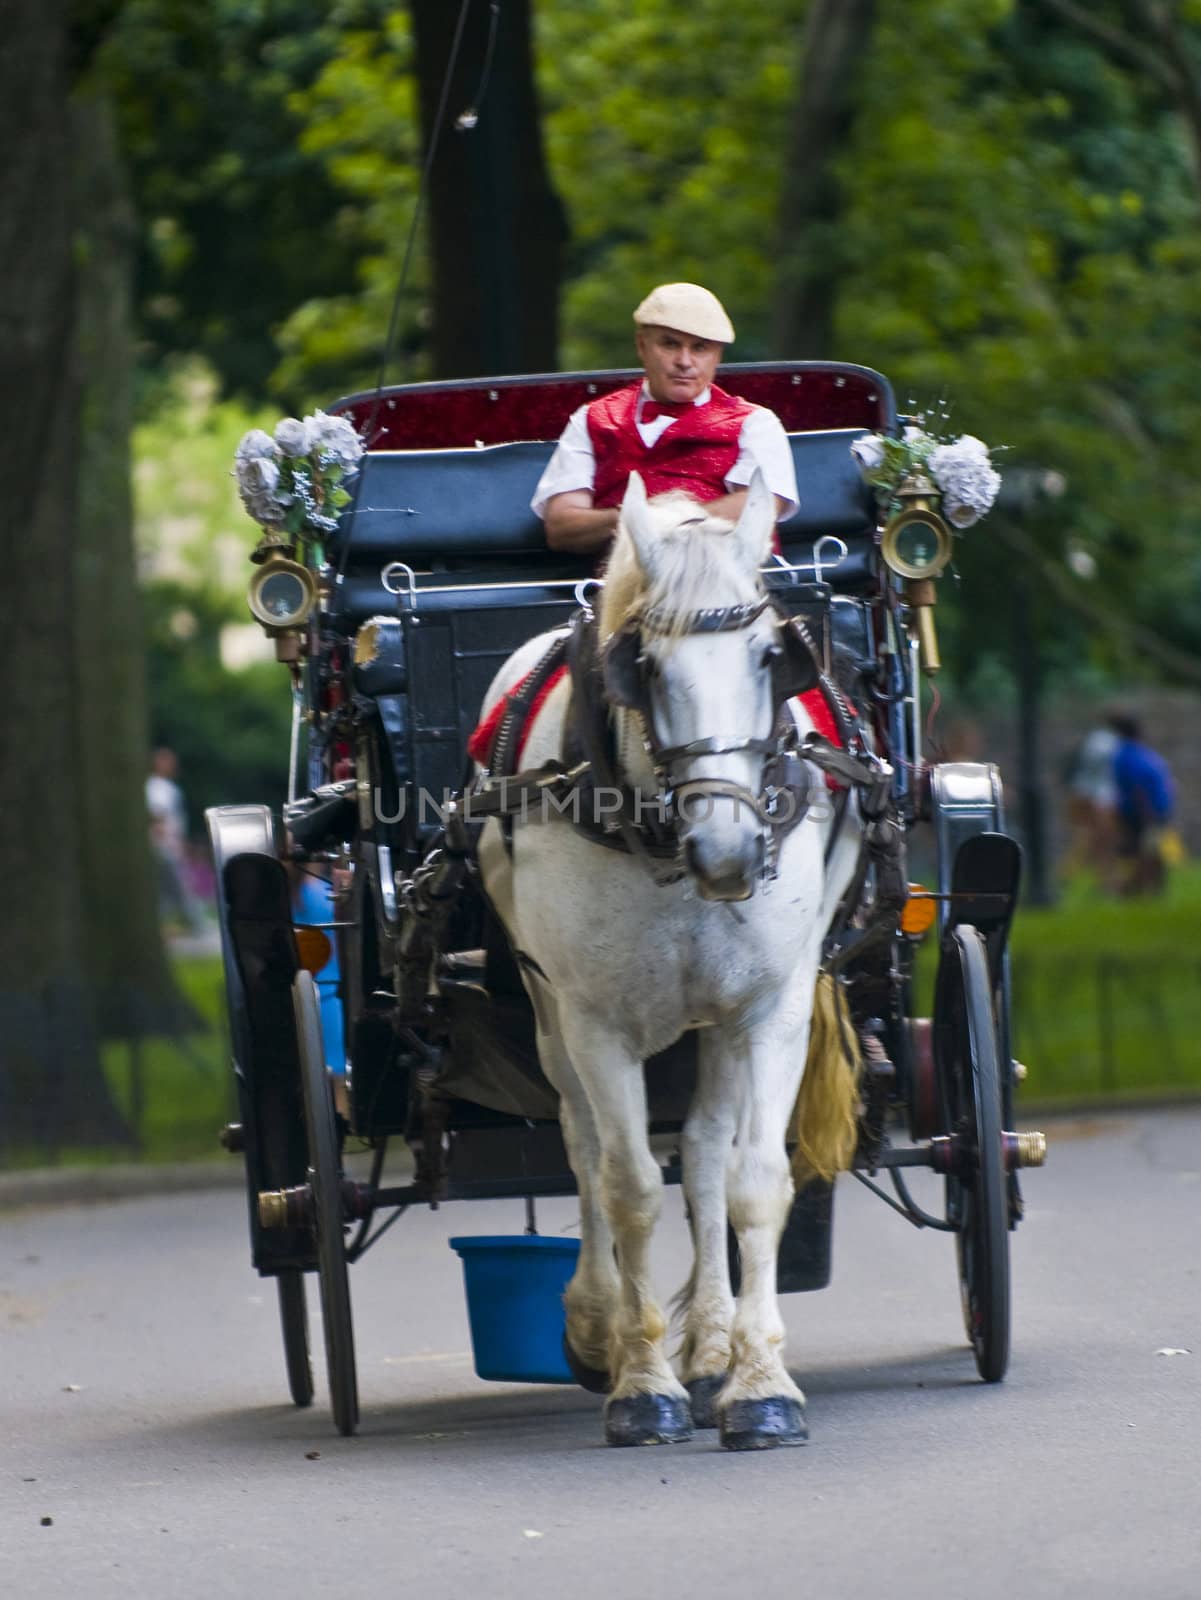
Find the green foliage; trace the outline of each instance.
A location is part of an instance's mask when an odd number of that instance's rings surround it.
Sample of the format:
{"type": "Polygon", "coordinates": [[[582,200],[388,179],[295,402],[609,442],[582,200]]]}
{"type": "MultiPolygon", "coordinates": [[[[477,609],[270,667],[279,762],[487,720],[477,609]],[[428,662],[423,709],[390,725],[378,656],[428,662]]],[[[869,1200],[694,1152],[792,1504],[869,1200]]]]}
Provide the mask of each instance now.
{"type": "Polygon", "coordinates": [[[304,123],[292,101],[340,51],[344,31],[357,16],[382,10],[370,0],[160,0],[125,0],[100,55],[98,68],[118,107],[123,145],[142,219],[140,290],[145,362],[178,352],[202,352],[230,391],[260,396],[277,361],[276,328],[311,296],[354,281],[355,266],[366,246],[358,215],[302,138],[304,123]]]}
{"type": "MultiPolygon", "coordinates": [[[[274,386],[327,401],[332,393],[342,393],[375,384],[400,267],[401,244],[409,230],[416,201],[419,148],[415,81],[412,76],[412,44],[406,11],[380,6],[373,25],[346,30],[337,53],[309,85],[292,91],[288,107],[304,126],[299,145],[305,157],[319,163],[344,200],[354,205],[366,248],[342,284],[328,286],[321,298],[297,305],[278,331],[281,359],[274,386]]],[[[418,357],[424,341],[421,324],[427,272],[419,256],[400,308],[402,376],[421,376],[418,357]]]]}
{"type": "Polygon", "coordinates": [[[233,671],[222,662],[221,637],[230,620],[226,597],[162,581],[146,590],[147,650],[152,741],[172,746],[180,758],[180,780],[188,805],[190,834],[203,836],[203,811],[212,804],[263,803],[278,808],[286,792],[291,701],[286,670],[266,660],[233,671]]]}
{"type": "Polygon", "coordinates": [[[632,363],[632,309],[656,282],[680,279],[705,282],[726,302],[739,335],[736,352],[740,359],[768,358],[774,271],[775,217],[801,7],[796,0],[764,0],[735,14],[725,0],[695,0],[685,8],[668,0],[644,0],[635,8],[619,0],[591,0],[574,6],[542,5],[537,14],[539,58],[549,158],[569,211],[573,242],[564,307],[564,366],[584,368],[632,363]]]}
{"type": "Polygon", "coordinates": [[[244,597],[255,533],[238,500],[229,468],[238,439],[257,419],[234,402],[217,400],[214,375],[197,362],[173,370],[154,415],[136,429],[134,442],[137,537],[142,573],[152,739],[178,751],[192,834],[200,834],[204,807],[237,801],[278,804],[285,789],[290,710],[287,675],[271,658],[271,647],[249,619],[244,597]],[[259,658],[237,670],[223,664],[233,644],[240,659],[249,653],[259,658]]]}
{"type": "MultiPolygon", "coordinates": [[[[1195,561],[1201,529],[1201,489],[1187,464],[1201,421],[1201,399],[1192,380],[1201,352],[1195,305],[1199,205],[1175,112],[1157,85],[1112,62],[1088,39],[1049,21],[1037,6],[944,0],[919,7],[884,4],[866,70],[862,112],[841,166],[849,204],[840,233],[844,285],[839,321],[844,352],[890,373],[904,402],[947,396],[970,431],[1013,448],[1009,460],[1053,467],[1067,477],[1068,495],[1036,527],[1044,548],[1055,557],[1069,538],[1096,557],[1099,588],[1125,609],[1142,596],[1162,633],[1195,651],[1201,639],[1201,613],[1182,585],[1164,616],[1165,574],[1195,561]]],[[[983,580],[994,568],[987,526],[961,543],[967,594],[989,592],[983,580]]],[[[1008,627],[1004,607],[981,609],[961,671],[1002,642],[989,626],[1008,627]]]]}

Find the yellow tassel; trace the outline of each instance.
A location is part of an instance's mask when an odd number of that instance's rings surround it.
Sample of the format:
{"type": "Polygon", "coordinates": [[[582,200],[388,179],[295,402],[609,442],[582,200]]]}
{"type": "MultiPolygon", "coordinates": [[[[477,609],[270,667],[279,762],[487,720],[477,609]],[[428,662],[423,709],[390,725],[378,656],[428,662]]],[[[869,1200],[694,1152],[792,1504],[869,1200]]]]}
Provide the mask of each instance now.
{"type": "Polygon", "coordinates": [[[829,973],[818,974],[806,1065],[793,1116],[793,1175],[798,1188],[817,1177],[828,1180],[851,1165],[858,1137],[858,1085],[861,1068],[859,1044],[840,987],[829,973]]]}

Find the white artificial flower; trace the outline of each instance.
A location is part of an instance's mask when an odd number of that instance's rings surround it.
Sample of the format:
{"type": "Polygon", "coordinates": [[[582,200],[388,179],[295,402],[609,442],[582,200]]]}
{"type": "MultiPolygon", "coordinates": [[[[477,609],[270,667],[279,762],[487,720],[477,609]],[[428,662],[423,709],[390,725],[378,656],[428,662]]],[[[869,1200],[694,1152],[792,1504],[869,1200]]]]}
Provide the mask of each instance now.
{"type": "Polygon", "coordinates": [[[234,461],[239,464],[256,458],[274,458],[278,453],[275,441],[263,429],[252,429],[244,435],[237,448],[234,461]]]}
{"type": "Polygon", "coordinates": [[[244,503],[249,514],[257,524],[267,527],[281,527],[285,520],[287,509],[275,496],[265,494],[254,496],[244,496],[244,503]]]}
{"type": "Polygon", "coordinates": [[[307,423],[291,417],[280,420],[275,429],[274,442],[283,454],[292,457],[299,457],[307,454],[311,447],[310,429],[307,423]]]}
{"type": "Polygon", "coordinates": [[[976,523],[979,519],[979,513],[972,507],[964,503],[951,501],[944,496],[942,507],[944,513],[951,524],[962,531],[976,523]]]}
{"type": "Polygon", "coordinates": [[[850,450],[862,470],[869,473],[882,465],[885,453],[883,439],[879,434],[870,434],[859,437],[851,443],[850,450]]]}
{"type": "Polygon", "coordinates": [[[981,440],[973,436],[964,434],[958,437],[950,447],[966,457],[976,457],[988,462],[990,458],[989,447],[981,440]]]}
{"type": "Polygon", "coordinates": [[[991,464],[987,447],[979,439],[965,435],[950,444],[939,446],[930,453],[928,467],[943,496],[943,510],[952,524],[961,529],[970,526],[991,509],[1000,486],[1000,476],[991,464]]]}
{"type": "Polygon", "coordinates": [[[353,468],[364,453],[363,444],[352,424],[346,419],[318,411],[305,420],[308,427],[312,450],[328,454],[346,470],[353,468]]]}
{"type": "Polygon", "coordinates": [[[903,437],[905,443],[912,446],[928,444],[932,442],[930,437],[924,429],[913,425],[905,426],[903,437]]]}
{"type": "Polygon", "coordinates": [[[267,457],[257,456],[240,461],[237,470],[238,481],[244,495],[251,496],[262,494],[272,495],[279,485],[280,469],[276,461],[267,457]]]}

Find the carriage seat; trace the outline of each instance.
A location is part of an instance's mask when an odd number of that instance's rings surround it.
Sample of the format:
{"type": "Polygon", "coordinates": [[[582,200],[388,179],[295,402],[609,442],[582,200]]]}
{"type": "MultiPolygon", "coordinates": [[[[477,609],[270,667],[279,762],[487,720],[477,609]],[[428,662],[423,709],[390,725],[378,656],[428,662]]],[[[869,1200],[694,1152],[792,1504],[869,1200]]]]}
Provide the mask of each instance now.
{"type": "MultiPolygon", "coordinates": [[[[492,676],[514,649],[534,635],[567,623],[577,607],[576,584],[594,575],[595,560],[550,551],[529,502],[566,419],[578,406],[641,375],[630,370],[411,384],[347,397],[331,406],[372,442],[345,513],[325,552],[334,574],[325,623],[355,643],[352,685],[363,711],[376,718],[398,795],[449,792],[463,782],[464,750],[492,676]]],[[[789,362],[722,366],[722,386],[776,412],[790,437],[801,497],[801,508],[780,530],[783,556],[800,570],[772,569],[767,580],[790,609],[809,614],[829,655],[840,649],[857,660],[870,658],[872,646],[865,599],[876,587],[875,505],[848,447],[867,430],[896,431],[896,403],[886,379],[870,369],[841,363],[789,362]],[[814,569],[815,545],[826,536],[847,546],[842,560],[828,544],[820,573],[814,569]]],[[[422,838],[432,828],[407,816],[422,838]]]]}
{"type": "MultiPolygon", "coordinates": [[[[467,449],[371,452],[364,460],[356,497],[328,550],[329,560],[343,572],[331,609],[336,627],[349,635],[368,617],[395,610],[396,600],[380,577],[389,562],[403,562],[418,573],[455,574],[481,582],[579,579],[592,575],[594,561],[548,550],[541,521],[530,510],[529,499],[555,445],[548,442],[517,442],[467,449]]],[[[801,499],[801,509],[779,528],[784,559],[805,569],[798,577],[810,581],[819,576],[839,594],[863,595],[875,582],[875,509],[871,490],[864,483],[848,447],[863,428],[838,428],[790,435],[801,499]],[[839,560],[835,544],[824,547],[818,571],[814,570],[815,547],[822,538],[841,539],[848,550],[839,560]]]]}

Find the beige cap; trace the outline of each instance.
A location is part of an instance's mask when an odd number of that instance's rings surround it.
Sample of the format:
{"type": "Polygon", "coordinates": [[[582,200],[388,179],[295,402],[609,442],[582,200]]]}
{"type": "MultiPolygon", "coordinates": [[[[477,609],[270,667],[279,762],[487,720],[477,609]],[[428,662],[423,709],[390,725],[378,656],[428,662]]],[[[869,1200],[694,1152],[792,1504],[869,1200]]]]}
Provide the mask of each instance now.
{"type": "Polygon", "coordinates": [[[733,327],[722,305],[715,295],[700,285],[685,282],[660,285],[651,291],[633,313],[635,324],[661,326],[694,336],[726,344],[732,342],[735,336],[733,327]]]}

